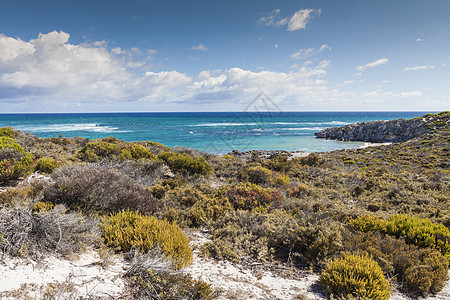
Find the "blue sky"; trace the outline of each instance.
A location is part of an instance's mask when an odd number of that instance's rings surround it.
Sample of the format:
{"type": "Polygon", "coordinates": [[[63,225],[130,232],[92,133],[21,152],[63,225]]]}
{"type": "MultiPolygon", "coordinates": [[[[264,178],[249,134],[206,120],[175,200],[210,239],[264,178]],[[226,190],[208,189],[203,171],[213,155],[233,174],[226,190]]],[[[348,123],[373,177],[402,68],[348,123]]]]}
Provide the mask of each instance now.
{"type": "Polygon", "coordinates": [[[91,112],[132,111],[241,111],[261,92],[265,92],[282,110],[291,111],[410,110],[433,111],[450,109],[450,0],[346,1],[252,1],[96,0],[50,1],[0,0],[0,112],[91,112]]]}

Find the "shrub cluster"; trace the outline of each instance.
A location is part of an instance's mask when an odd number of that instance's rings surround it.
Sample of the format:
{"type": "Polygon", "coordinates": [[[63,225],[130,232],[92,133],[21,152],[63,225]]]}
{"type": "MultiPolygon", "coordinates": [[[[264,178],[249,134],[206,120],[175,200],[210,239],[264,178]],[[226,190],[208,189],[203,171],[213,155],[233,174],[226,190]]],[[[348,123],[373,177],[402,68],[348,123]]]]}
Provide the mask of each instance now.
{"type": "Polygon", "coordinates": [[[441,290],[445,282],[449,263],[446,258],[441,255],[439,251],[429,248],[420,248],[412,244],[408,244],[403,240],[388,235],[384,235],[377,232],[370,232],[366,233],[358,232],[354,232],[344,237],[344,247],[347,251],[356,252],[365,252],[370,254],[373,258],[381,267],[385,274],[396,279],[403,289],[411,293],[420,293],[431,292],[435,293],[441,290]]]}
{"type": "Polygon", "coordinates": [[[120,251],[125,252],[136,249],[144,253],[149,251],[157,247],[161,249],[167,257],[171,259],[175,268],[181,268],[191,263],[193,258],[193,254],[192,250],[189,246],[189,240],[184,234],[178,225],[164,220],[159,220],[154,217],[141,215],[139,212],[133,212],[127,210],[112,214],[102,219],[102,224],[104,231],[103,237],[106,245],[120,251]]]}
{"type": "Polygon", "coordinates": [[[10,137],[0,136],[0,184],[7,182],[11,180],[17,179],[23,176],[27,175],[32,172],[34,165],[34,160],[32,155],[24,151],[22,146],[16,142],[16,140],[10,137]]]}
{"type": "Polygon", "coordinates": [[[323,270],[320,276],[320,281],[330,293],[339,297],[346,298],[352,296],[358,299],[388,300],[390,296],[389,282],[385,278],[383,272],[380,267],[371,257],[366,254],[351,254],[347,253],[340,258],[334,260],[323,270]]]}
{"type": "Polygon", "coordinates": [[[44,199],[51,202],[64,204],[73,209],[81,208],[85,211],[93,210],[107,212],[115,212],[128,208],[134,210],[138,210],[144,213],[155,213],[157,206],[157,201],[152,195],[150,191],[136,184],[127,176],[115,170],[106,167],[95,165],[71,165],[55,170],[51,175],[53,182],[45,187],[44,192],[44,199]]]}
{"type": "Polygon", "coordinates": [[[450,260],[450,246],[447,241],[450,241],[450,230],[442,224],[434,224],[431,220],[417,217],[410,217],[406,215],[400,215],[398,214],[391,217],[387,221],[379,218],[368,216],[361,216],[355,219],[349,221],[350,225],[354,228],[363,232],[376,231],[395,236],[398,238],[405,237],[407,242],[422,247],[427,247],[434,248],[440,251],[446,258],[450,260]]]}
{"type": "Polygon", "coordinates": [[[96,162],[104,158],[111,158],[115,157],[121,160],[132,160],[147,159],[154,160],[155,157],[148,148],[140,144],[134,143],[128,143],[112,138],[106,138],[99,141],[89,143],[80,150],[79,151],[77,157],[81,160],[89,162],[96,162]]]}
{"type": "Polygon", "coordinates": [[[190,174],[197,174],[206,175],[212,172],[212,168],[206,161],[206,160],[200,157],[192,157],[185,153],[162,152],[157,156],[168,164],[167,165],[174,171],[178,171],[190,174]]]}
{"type": "Polygon", "coordinates": [[[259,185],[251,183],[241,183],[237,185],[232,187],[225,191],[224,195],[228,198],[230,202],[234,207],[236,209],[240,209],[249,210],[257,208],[266,208],[272,210],[280,207],[282,202],[283,196],[280,191],[270,188],[264,188],[259,185]]]}
{"type": "Polygon", "coordinates": [[[62,205],[44,210],[34,211],[29,207],[21,207],[17,206],[9,208],[4,208],[0,210],[0,251],[13,256],[39,258],[50,253],[66,255],[79,252],[96,241],[99,236],[99,232],[96,219],[91,217],[86,217],[77,213],[66,213],[65,209],[62,205]]]}
{"type": "Polygon", "coordinates": [[[248,169],[248,181],[255,184],[261,184],[287,186],[289,183],[289,177],[270,170],[264,167],[260,166],[255,166],[257,167],[252,167],[248,169]]]}

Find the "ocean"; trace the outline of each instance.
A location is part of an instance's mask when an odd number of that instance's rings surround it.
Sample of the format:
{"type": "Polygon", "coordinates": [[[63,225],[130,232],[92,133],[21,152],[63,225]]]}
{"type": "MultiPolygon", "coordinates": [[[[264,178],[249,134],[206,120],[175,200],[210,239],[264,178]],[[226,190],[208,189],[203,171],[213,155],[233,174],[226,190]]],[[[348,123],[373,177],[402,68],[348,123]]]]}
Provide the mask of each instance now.
{"type": "Polygon", "coordinates": [[[428,112],[202,112],[168,113],[86,113],[44,114],[0,114],[0,127],[8,126],[23,131],[32,133],[40,137],[57,137],[61,135],[65,137],[79,136],[85,138],[96,139],[111,136],[127,141],[155,141],[171,147],[178,146],[193,148],[206,152],[221,154],[234,150],[246,151],[256,149],[319,152],[361,147],[366,144],[362,142],[342,142],[315,138],[314,133],[328,127],[342,126],[351,123],[404,118],[411,118],[423,115],[428,112]]]}

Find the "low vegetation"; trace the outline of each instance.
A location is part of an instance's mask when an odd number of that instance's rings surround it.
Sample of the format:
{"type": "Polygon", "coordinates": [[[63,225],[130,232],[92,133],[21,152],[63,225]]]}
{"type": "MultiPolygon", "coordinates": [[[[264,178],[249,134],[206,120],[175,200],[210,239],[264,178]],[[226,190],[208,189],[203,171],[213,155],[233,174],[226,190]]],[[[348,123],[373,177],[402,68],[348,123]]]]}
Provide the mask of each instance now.
{"type": "Polygon", "coordinates": [[[423,136],[402,143],[385,146],[317,153],[301,158],[289,158],[285,153],[269,160],[252,154],[245,161],[230,155],[220,157],[181,147],[170,148],[154,142],[125,142],[112,137],[95,140],[79,138],[41,138],[9,128],[0,128],[0,186],[10,188],[0,194],[0,251],[6,255],[38,258],[49,253],[63,255],[80,252],[87,247],[102,249],[105,245],[113,250],[135,256],[135,264],[127,274],[129,296],[134,299],[172,299],[177,295],[184,299],[210,299],[215,296],[208,285],[178,271],[192,261],[192,251],[183,230],[206,230],[212,235],[212,242],[204,244],[200,250],[203,255],[218,259],[283,265],[287,268],[308,268],[320,274],[322,287],[336,298],[387,299],[392,285],[411,297],[440,292],[447,277],[450,258],[450,212],[448,205],[450,198],[450,112],[423,116],[430,130],[423,136]],[[21,180],[35,171],[46,176],[40,180],[21,180]]]}

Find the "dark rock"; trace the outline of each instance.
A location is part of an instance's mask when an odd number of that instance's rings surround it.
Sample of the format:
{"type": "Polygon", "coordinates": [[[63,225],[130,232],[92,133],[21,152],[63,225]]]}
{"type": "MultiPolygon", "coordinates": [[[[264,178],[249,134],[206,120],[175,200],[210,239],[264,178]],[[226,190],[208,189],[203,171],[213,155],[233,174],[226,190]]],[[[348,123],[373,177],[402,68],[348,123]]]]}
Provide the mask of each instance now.
{"type": "Polygon", "coordinates": [[[379,143],[390,142],[399,143],[422,136],[430,131],[428,124],[424,118],[416,118],[408,120],[402,119],[387,121],[381,121],[365,122],[347,125],[342,127],[327,128],[321,131],[315,133],[315,137],[345,141],[361,141],[379,143]]]}

